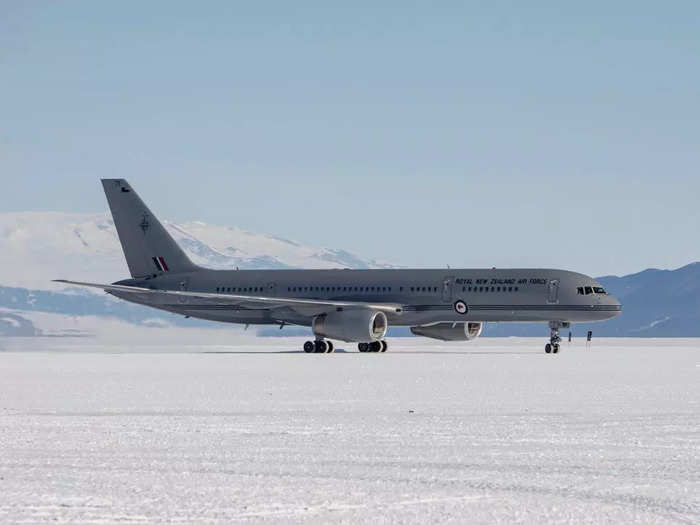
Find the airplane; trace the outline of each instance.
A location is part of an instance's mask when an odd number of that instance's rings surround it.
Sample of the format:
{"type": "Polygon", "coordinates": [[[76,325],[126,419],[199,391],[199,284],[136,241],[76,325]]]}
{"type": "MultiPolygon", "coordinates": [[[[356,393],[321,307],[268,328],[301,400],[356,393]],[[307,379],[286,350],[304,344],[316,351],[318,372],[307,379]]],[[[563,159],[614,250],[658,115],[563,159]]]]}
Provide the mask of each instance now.
{"type": "Polygon", "coordinates": [[[105,193],[132,278],[109,284],[101,284],[59,279],[54,282],[97,288],[121,299],[189,317],[229,323],[310,327],[315,339],[304,342],[303,350],[308,353],[329,353],[334,351],[333,339],[357,344],[360,352],[385,352],[388,347],[385,337],[389,326],[408,326],[414,335],[445,341],[470,341],[480,336],[486,322],[548,322],[551,336],[545,346],[545,353],[557,354],[560,348],[559,330],[575,322],[600,321],[616,317],[621,311],[621,303],[591,277],[570,271],[554,269],[449,269],[215,270],[198,266],[190,260],[125,179],[101,179],[105,193]]]}

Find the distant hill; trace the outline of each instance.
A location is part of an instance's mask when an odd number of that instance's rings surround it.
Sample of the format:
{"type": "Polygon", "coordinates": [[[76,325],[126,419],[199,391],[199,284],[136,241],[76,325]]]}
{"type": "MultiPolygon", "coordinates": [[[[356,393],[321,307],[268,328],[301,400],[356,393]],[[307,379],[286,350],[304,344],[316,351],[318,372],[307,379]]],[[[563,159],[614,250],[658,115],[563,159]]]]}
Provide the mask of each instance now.
{"type": "MultiPolygon", "coordinates": [[[[600,336],[651,337],[700,337],[700,262],[696,262],[675,270],[648,269],[638,273],[621,277],[607,276],[598,278],[605,288],[622,302],[623,308],[621,315],[610,321],[586,324],[575,324],[572,328],[575,335],[580,335],[589,330],[600,336]]],[[[484,335],[498,336],[507,335],[530,336],[540,336],[547,331],[542,325],[535,323],[511,324],[507,323],[489,324],[484,335]]]]}
{"type": "MultiPolygon", "coordinates": [[[[128,277],[128,271],[114,224],[109,213],[81,214],[50,212],[22,212],[18,213],[0,213],[0,336],[46,335],[45,331],[21,312],[47,312],[72,318],[90,316],[117,319],[131,323],[150,325],[158,321],[177,326],[206,326],[214,328],[230,328],[230,325],[190,319],[118,300],[99,291],[56,284],[50,281],[56,278],[75,278],[95,282],[111,282],[128,277]]],[[[164,221],[165,227],[195,263],[213,269],[355,268],[388,268],[392,265],[361,258],[341,249],[316,247],[271,235],[252,233],[239,228],[210,225],[200,222],[175,223],[164,221]]]]}
{"type": "MultiPolygon", "coordinates": [[[[92,316],[118,319],[131,323],[148,325],[154,321],[180,326],[208,326],[222,328],[228,325],[195,320],[120,301],[102,293],[51,284],[51,279],[65,277],[98,282],[110,282],[129,276],[113,222],[107,214],[78,214],[27,212],[0,214],[0,335],[41,335],[43,330],[22,316],[22,312],[47,312],[71,317],[92,316]]],[[[623,313],[615,320],[587,325],[573,325],[574,334],[580,336],[590,329],[598,336],[667,337],[700,337],[700,263],[694,263],[675,270],[648,270],[624,277],[609,276],[598,278],[608,290],[623,302],[623,313]]],[[[360,258],[343,250],[313,247],[273,236],[256,234],[232,227],[213,226],[198,222],[166,223],[166,227],[192,259],[203,266],[222,269],[303,268],[386,268],[390,265],[360,258]]],[[[548,328],[542,323],[493,323],[486,326],[484,336],[545,336],[548,328]]],[[[392,329],[392,336],[405,335],[407,330],[392,329]]],[[[262,330],[261,334],[281,335],[279,330],[262,330]]]]}
{"type": "MultiPolygon", "coordinates": [[[[64,286],[51,283],[54,278],[79,278],[86,281],[112,282],[129,276],[113,221],[108,214],[78,214],[47,212],[22,212],[18,213],[0,213],[0,286],[18,287],[35,290],[63,290],[64,286]]],[[[173,223],[164,221],[165,227],[196,264],[215,269],[260,269],[311,268],[321,269],[342,268],[386,268],[390,265],[360,258],[344,250],[316,247],[270,235],[252,233],[238,228],[210,225],[200,222],[173,223]]]]}

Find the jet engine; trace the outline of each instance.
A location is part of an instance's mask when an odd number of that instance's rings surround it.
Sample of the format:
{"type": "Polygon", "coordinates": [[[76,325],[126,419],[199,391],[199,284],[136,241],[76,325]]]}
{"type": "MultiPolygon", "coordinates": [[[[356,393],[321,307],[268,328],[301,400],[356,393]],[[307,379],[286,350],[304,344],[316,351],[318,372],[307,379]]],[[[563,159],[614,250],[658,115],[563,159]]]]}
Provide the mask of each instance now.
{"type": "Polygon", "coordinates": [[[341,340],[347,342],[370,342],[384,339],[388,326],[387,317],[383,312],[366,309],[352,309],[333,312],[318,316],[313,319],[312,329],[315,335],[341,340]]]}
{"type": "Polygon", "coordinates": [[[431,325],[411,327],[411,332],[416,335],[446,341],[467,341],[475,339],[481,334],[483,326],[482,322],[466,322],[456,323],[444,322],[431,325]]]}

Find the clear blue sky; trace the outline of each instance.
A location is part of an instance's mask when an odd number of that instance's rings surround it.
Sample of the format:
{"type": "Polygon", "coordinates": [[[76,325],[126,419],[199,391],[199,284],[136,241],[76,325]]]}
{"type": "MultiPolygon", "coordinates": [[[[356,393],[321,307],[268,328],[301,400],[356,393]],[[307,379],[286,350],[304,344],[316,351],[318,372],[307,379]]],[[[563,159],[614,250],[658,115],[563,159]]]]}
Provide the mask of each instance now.
{"type": "Polygon", "coordinates": [[[342,8],[331,2],[1,2],[0,10],[0,211],[34,210],[101,211],[106,209],[98,177],[127,177],[160,217],[232,225],[354,252],[408,266],[540,266],[569,268],[592,274],[626,273],[650,267],[674,268],[700,258],[700,2],[353,2],[342,8]]]}

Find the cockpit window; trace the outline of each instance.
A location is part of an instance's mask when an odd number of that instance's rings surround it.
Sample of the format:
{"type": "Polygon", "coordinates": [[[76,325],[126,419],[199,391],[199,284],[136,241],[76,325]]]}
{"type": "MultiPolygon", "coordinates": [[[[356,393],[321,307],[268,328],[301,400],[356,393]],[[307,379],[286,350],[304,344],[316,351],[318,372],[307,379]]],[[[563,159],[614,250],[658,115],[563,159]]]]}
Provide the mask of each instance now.
{"type": "Polygon", "coordinates": [[[597,294],[606,294],[606,291],[601,287],[594,287],[594,292],[597,294]]]}
{"type": "Polygon", "coordinates": [[[580,295],[584,295],[584,288],[582,287],[578,287],[577,290],[577,294],[580,295]]]}
{"type": "Polygon", "coordinates": [[[585,289],[585,294],[588,295],[593,294],[593,290],[592,287],[588,286],[586,286],[585,289]]]}

